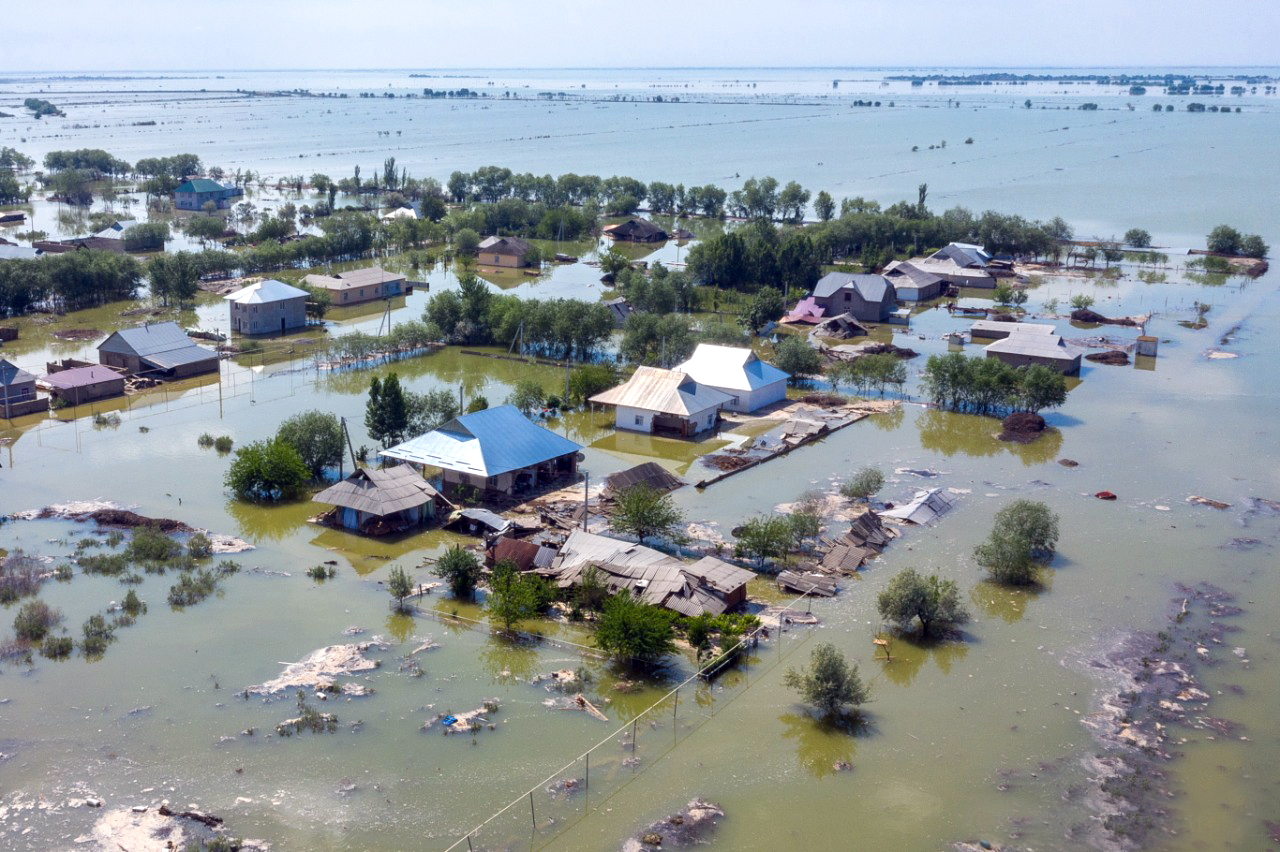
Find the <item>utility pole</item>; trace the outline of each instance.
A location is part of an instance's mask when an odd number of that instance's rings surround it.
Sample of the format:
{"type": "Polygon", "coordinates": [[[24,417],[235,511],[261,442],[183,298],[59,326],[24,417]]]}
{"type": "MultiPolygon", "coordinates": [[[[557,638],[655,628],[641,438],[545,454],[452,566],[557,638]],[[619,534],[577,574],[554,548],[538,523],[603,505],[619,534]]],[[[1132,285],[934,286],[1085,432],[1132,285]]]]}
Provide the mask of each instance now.
{"type": "Polygon", "coordinates": [[[589,473],[586,469],[582,470],[584,481],[584,495],[583,518],[582,528],[584,532],[587,532],[589,512],[589,473]]]}

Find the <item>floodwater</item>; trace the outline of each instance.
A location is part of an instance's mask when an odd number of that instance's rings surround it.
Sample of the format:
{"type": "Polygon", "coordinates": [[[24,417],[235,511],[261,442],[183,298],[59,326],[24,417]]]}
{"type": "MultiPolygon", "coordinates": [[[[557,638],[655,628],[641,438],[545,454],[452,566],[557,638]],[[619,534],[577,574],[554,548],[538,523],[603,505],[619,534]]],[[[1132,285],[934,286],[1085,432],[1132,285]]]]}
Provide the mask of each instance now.
{"type": "MultiPolygon", "coordinates": [[[[318,372],[298,342],[316,332],[267,342],[268,352],[224,362],[221,376],[99,406],[121,415],[119,427],[94,427],[91,408],[13,424],[0,431],[0,514],[97,497],[255,542],[219,595],[181,612],[164,603],[170,578],[146,576],[137,591],[150,607],[100,658],[5,666],[0,675],[0,836],[7,848],[67,848],[98,813],[64,803],[92,792],[113,808],[166,799],[219,813],[236,834],[270,839],[279,848],[375,849],[444,848],[535,787],[532,801],[521,799],[476,835],[475,848],[603,849],[700,795],[726,809],[716,848],[940,848],[954,839],[985,839],[1059,850],[1100,814],[1090,788],[1098,746],[1082,723],[1109,686],[1090,665],[1129,631],[1163,628],[1177,583],[1213,582],[1238,596],[1234,653],[1200,673],[1214,714],[1242,725],[1232,737],[1187,729],[1168,768],[1176,795],[1147,847],[1176,850],[1263,848],[1276,811],[1280,748],[1271,713],[1279,700],[1277,518],[1247,511],[1249,497],[1280,498],[1275,432],[1280,306],[1271,278],[1202,279],[1173,256],[1162,278],[1127,263],[1117,281],[1058,276],[1033,282],[1028,309],[1088,291],[1103,315],[1151,313],[1160,356],[1132,367],[1086,366],[1066,405],[1047,417],[1057,431],[1028,446],[999,443],[995,420],[927,410],[914,401],[707,489],[674,492],[689,519],[722,531],[866,465],[938,471],[930,480],[892,472],[882,496],[899,502],[920,485],[952,488],[957,507],[934,528],[911,530],[832,599],[812,604],[823,625],[790,631],[758,647],[745,665],[640,715],[692,672],[688,659],[626,694],[611,688],[624,674],[577,651],[585,635],[573,626],[537,623],[545,642],[515,647],[469,625],[479,610],[435,595],[416,619],[392,615],[383,583],[392,564],[412,569],[455,539],[438,531],[377,543],[307,524],[311,503],[267,509],[231,501],[221,483],[230,459],[196,446],[199,434],[230,435],[238,445],[269,436],[287,415],[317,407],[346,417],[359,447],[368,378],[395,370],[412,390],[443,388],[500,401],[518,379],[534,376],[555,389],[564,372],[445,351],[367,372],[318,372]],[[337,733],[266,736],[297,709],[290,695],[269,704],[237,696],[318,647],[377,635],[387,642],[368,698],[329,701],[337,733]],[[875,595],[898,569],[911,566],[958,580],[974,617],[961,642],[922,647],[896,639],[891,664],[874,658],[875,595]],[[1059,553],[1037,591],[1010,591],[985,583],[970,555],[999,506],[1019,496],[1043,500],[1062,516],[1059,553]],[[820,640],[833,642],[858,663],[873,692],[865,726],[853,736],[814,725],[781,680],[820,640]],[[611,723],[542,705],[555,695],[527,682],[532,674],[581,666],[611,723]],[[436,713],[471,710],[492,697],[502,707],[474,737],[419,730],[436,713]],[[587,793],[547,793],[544,780],[602,741],[607,742],[557,777],[589,777],[587,793]],[[318,584],[303,573],[324,560],[338,561],[338,577],[318,584]],[[401,662],[428,635],[442,647],[417,655],[421,677],[401,662]],[[1205,329],[1183,328],[1198,302],[1210,305],[1205,329]],[[1225,512],[1185,502],[1194,493],[1234,504],[1225,512]],[[1105,488],[1120,495],[1112,504],[1090,496],[1105,488]]],[[[1165,244],[1199,244],[1210,226],[1229,220],[1275,244],[1273,174],[1260,157],[1276,121],[1273,98],[1243,99],[1240,116],[1129,113],[1114,91],[1104,101],[1120,111],[1053,114],[1058,125],[1092,126],[1091,147],[1045,148],[1036,113],[990,104],[972,117],[976,145],[999,134],[1010,156],[954,169],[961,180],[909,172],[886,182],[888,201],[911,195],[920,179],[976,207],[1064,217],[1108,234],[1140,224],[1165,244]],[[1207,144],[1200,126],[1242,128],[1211,139],[1232,173],[1214,173],[1212,194],[1179,169],[1179,154],[1207,144]],[[1152,121],[1173,122],[1149,158],[1115,166],[1106,158],[1153,131],[1152,121]],[[1072,158],[1073,174],[1054,172],[1059,157],[1072,158]]],[[[777,123],[716,129],[732,156],[661,152],[641,170],[629,153],[654,147],[626,133],[553,146],[500,140],[535,133],[520,124],[551,104],[395,102],[395,108],[437,110],[439,134],[471,135],[471,146],[415,142],[441,159],[556,171],[617,171],[660,180],[739,169],[734,158],[836,193],[884,197],[863,175],[890,172],[909,156],[850,148],[850,166],[779,143],[777,123]]],[[[133,137],[131,110],[199,111],[184,99],[158,97],[104,109],[102,147],[128,157],[168,153],[182,138],[209,142],[205,160],[279,170],[298,135],[279,125],[288,110],[387,110],[382,101],[221,101],[225,122],[254,120],[253,144],[186,121],[169,136],[133,137]]],[[[548,425],[582,444],[592,479],[652,457],[694,480],[703,446],[614,434],[604,413],[576,412],[548,425]]],[[[907,115],[922,139],[964,139],[944,98],[895,89],[901,114],[814,106],[823,134],[855,120],[899,138],[907,115]]],[[[40,597],[65,613],[69,631],[126,593],[116,579],[78,575],[69,583],[46,583],[40,597]]],[[[89,530],[68,521],[16,521],[0,526],[0,546],[63,561],[89,530]]],[[[3,354],[26,368],[91,353],[94,343],[61,343],[29,319],[3,354]]],[[[932,308],[891,338],[926,355],[947,351],[942,334],[968,324],[932,308]]],[[[574,103],[588,128],[675,105],[574,103]]],[[[56,327],[114,329],[125,304],[60,318],[56,327]]],[[[756,104],[700,104],[700,117],[722,110],[796,114],[806,107],[756,104]]],[[[184,323],[212,329],[226,318],[221,301],[207,298],[184,323]]],[[[377,331],[381,310],[336,319],[327,332],[377,331]]],[[[559,275],[586,275],[583,266],[519,285],[519,292],[562,294],[559,275]]],[[[1132,330],[1079,328],[1051,319],[1067,337],[1132,336],[1132,330]]],[[[419,316],[428,294],[418,291],[392,310],[395,321],[419,316]]],[[[818,71],[804,84],[777,88],[812,97],[836,75],[818,71]]],[[[351,163],[345,117],[325,156],[351,163]]],[[[88,145],[92,130],[41,140],[43,148],[88,145]]],[[[370,163],[395,140],[361,142],[370,163]]],[[[448,272],[423,271],[432,288],[451,286],[448,272]]],[[[918,398],[915,360],[906,393],[918,398]]],[[[752,592],[778,598],[762,580],[752,592]]]]}

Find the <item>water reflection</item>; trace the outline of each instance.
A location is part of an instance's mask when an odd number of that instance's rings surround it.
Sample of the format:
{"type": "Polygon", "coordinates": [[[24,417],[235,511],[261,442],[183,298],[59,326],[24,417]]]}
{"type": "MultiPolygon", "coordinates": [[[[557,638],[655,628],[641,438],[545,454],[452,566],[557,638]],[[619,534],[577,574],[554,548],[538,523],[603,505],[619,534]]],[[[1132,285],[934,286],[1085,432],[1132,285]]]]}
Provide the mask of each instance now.
{"type": "Polygon", "coordinates": [[[917,419],[921,445],[924,449],[950,456],[958,453],[978,457],[992,456],[1007,452],[1015,456],[1027,467],[1042,464],[1056,458],[1062,446],[1063,436],[1059,430],[1049,428],[1037,439],[1029,444],[1001,441],[996,436],[1000,430],[1000,421],[994,418],[929,409],[922,412],[917,419]]]}
{"type": "Polygon", "coordinates": [[[982,581],[975,585],[970,595],[972,601],[980,612],[990,617],[998,618],[1007,623],[1017,622],[1025,616],[1028,603],[1038,597],[1040,593],[1051,590],[1053,581],[1053,570],[1042,567],[1039,571],[1039,583],[1027,586],[1008,586],[986,581],[982,581]]]}
{"type": "Polygon", "coordinates": [[[518,681],[527,682],[538,673],[539,663],[538,645],[530,641],[514,640],[498,636],[490,636],[478,655],[483,669],[490,677],[493,683],[506,685],[518,681]]]}
{"type": "Polygon", "coordinates": [[[797,761],[814,778],[821,778],[835,774],[841,770],[837,765],[852,766],[855,750],[855,741],[847,725],[826,720],[816,720],[808,714],[792,714],[781,715],[779,719],[785,727],[781,737],[795,742],[797,761]]]}
{"type": "Polygon", "coordinates": [[[901,405],[890,411],[876,414],[868,418],[868,421],[881,431],[890,432],[894,431],[900,427],[905,416],[905,408],[901,405]]]}
{"type": "Polygon", "coordinates": [[[230,499],[224,504],[228,514],[237,524],[238,536],[253,544],[264,540],[279,541],[301,528],[316,509],[316,505],[308,500],[280,505],[259,504],[230,499]]]}
{"type": "Polygon", "coordinates": [[[969,641],[944,641],[922,640],[913,635],[892,637],[889,649],[892,660],[886,660],[882,653],[876,656],[876,660],[887,679],[899,686],[908,686],[921,670],[926,660],[931,660],[943,675],[949,674],[955,663],[965,658],[969,652],[969,641]]]}
{"type": "Polygon", "coordinates": [[[394,609],[387,617],[385,627],[387,634],[397,642],[404,645],[413,634],[416,622],[412,616],[394,609]]]}

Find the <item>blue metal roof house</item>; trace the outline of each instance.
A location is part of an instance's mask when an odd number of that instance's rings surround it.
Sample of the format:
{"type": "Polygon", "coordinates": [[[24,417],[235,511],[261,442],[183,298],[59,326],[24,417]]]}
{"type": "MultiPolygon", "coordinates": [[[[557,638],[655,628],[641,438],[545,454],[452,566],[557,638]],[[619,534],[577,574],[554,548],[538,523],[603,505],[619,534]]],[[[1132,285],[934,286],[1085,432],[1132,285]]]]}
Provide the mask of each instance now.
{"type": "Polygon", "coordinates": [[[201,211],[206,202],[213,202],[218,209],[229,209],[233,199],[243,196],[243,188],[232,185],[226,185],[207,178],[194,178],[179,185],[174,191],[174,205],[178,210],[201,211]]]}
{"type": "Polygon", "coordinates": [[[580,445],[533,423],[515,407],[507,404],[460,416],[430,432],[380,452],[382,457],[443,470],[442,485],[446,495],[455,494],[461,489],[475,489],[482,494],[512,495],[537,488],[558,479],[575,478],[580,445]]]}
{"type": "Polygon", "coordinates": [[[181,327],[171,321],[143,325],[114,332],[98,346],[100,364],[122,368],[131,373],[154,375],[175,379],[218,371],[220,358],[216,352],[196,345],[181,327]]]}

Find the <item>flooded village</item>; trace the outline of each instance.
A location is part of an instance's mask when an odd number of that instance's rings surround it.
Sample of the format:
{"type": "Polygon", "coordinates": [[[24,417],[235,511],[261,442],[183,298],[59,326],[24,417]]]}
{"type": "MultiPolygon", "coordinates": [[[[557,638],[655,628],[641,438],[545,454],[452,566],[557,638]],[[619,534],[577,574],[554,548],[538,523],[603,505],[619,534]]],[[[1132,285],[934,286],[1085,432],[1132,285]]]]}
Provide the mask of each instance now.
{"type": "Polygon", "coordinates": [[[1174,180],[1151,190],[1168,205],[1116,193],[1135,134],[1167,133],[1169,150],[1141,181],[1198,150],[1205,120],[1240,129],[1219,143],[1258,170],[1279,113],[1268,74],[986,80],[861,72],[853,81],[817,69],[753,82],[689,72],[682,102],[649,90],[677,84],[639,71],[584,81],[500,73],[441,82],[399,72],[273,74],[279,89],[213,78],[191,88],[19,75],[0,83],[0,814],[0,845],[16,849],[495,849],[544,848],[1263,849],[1280,842],[1280,744],[1269,714],[1280,688],[1275,642],[1280,491],[1274,436],[1277,298],[1269,265],[1275,175],[1229,178],[1234,200],[1194,209],[1174,180]],[[725,122],[801,120],[830,150],[774,153],[776,167],[752,168],[774,129],[728,144],[722,163],[681,165],[633,141],[611,156],[554,147],[637,116],[673,140],[721,138],[725,122]],[[264,122],[266,143],[211,142],[193,112],[218,104],[224,124],[264,122]],[[873,112],[894,153],[836,143],[873,112]],[[1049,185],[1039,206],[1021,206],[1012,164],[1049,185]],[[492,140],[461,142],[406,128],[413,118],[492,140]],[[1045,153],[1042,132],[1072,138],[1064,153],[1045,153]],[[1134,102],[1144,85],[1173,115],[1134,102]]]}

